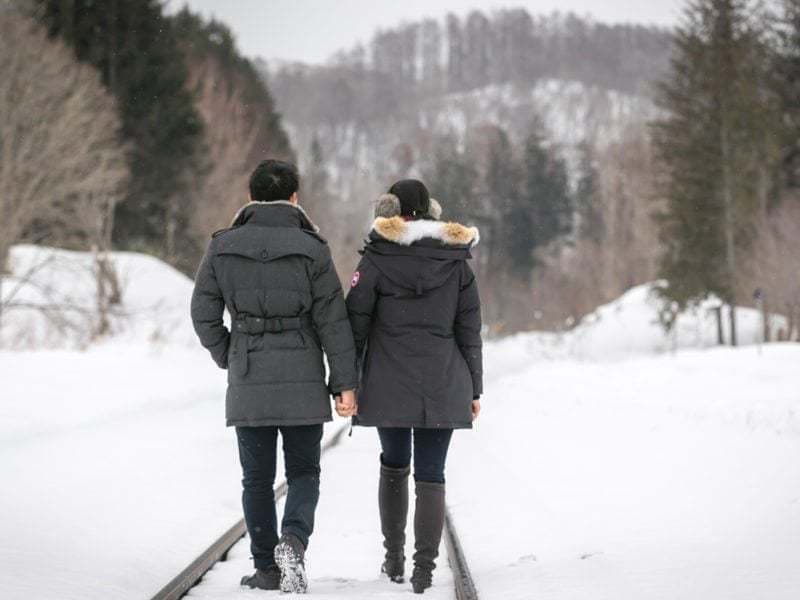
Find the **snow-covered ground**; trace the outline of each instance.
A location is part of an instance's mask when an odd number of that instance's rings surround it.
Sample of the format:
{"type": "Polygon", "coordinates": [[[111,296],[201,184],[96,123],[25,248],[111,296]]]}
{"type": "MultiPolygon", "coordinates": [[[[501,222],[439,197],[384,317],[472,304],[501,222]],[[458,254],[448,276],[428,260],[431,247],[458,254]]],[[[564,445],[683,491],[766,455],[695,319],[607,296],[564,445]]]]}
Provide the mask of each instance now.
{"type": "Polygon", "coordinates": [[[0,352],[0,377],[3,401],[0,405],[0,470],[3,490],[0,494],[0,598],[8,599],[148,598],[236,520],[240,513],[238,464],[233,433],[224,427],[223,405],[224,374],[210,366],[200,352],[169,350],[150,353],[147,349],[123,344],[106,344],[87,352],[0,352]]]}
{"type": "MultiPolygon", "coordinates": [[[[676,336],[666,336],[657,326],[646,288],[636,288],[565,335],[524,334],[487,344],[485,410],[475,430],[455,434],[448,466],[448,500],[481,598],[579,600],[796,599],[800,588],[800,343],[713,349],[714,323],[704,311],[681,318],[676,336]]],[[[3,314],[4,334],[25,335],[27,326],[56,350],[0,351],[0,475],[0,599],[148,598],[239,517],[239,470],[234,435],[223,423],[224,375],[192,341],[187,320],[190,280],[152,259],[124,253],[114,257],[125,271],[124,313],[114,324],[116,336],[81,351],[47,326],[37,310],[3,314]]],[[[359,429],[325,458],[317,529],[308,553],[312,595],[333,598],[405,597],[409,589],[379,580],[381,544],[375,503],[377,444],[373,430],[359,429]]],[[[69,286],[85,256],[56,253],[54,262],[71,266],[40,269],[35,289],[19,289],[19,297],[47,302],[47,294],[68,292],[73,303],[90,307],[93,296],[88,284],[69,286]]],[[[259,593],[238,590],[239,577],[250,570],[245,540],[192,591],[193,598],[254,597],[259,593]]],[[[431,597],[450,597],[451,574],[442,555],[431,597]]],[[[757,341],[758,316],[743,310],[741,339],[757,341]]],[[[15,249],[19,269],[39,249],[15,249]]]]}
{"type": "Polygon", "coordinates": [[[770,345],[760,356],[755,348],[679,352],[676,356],[647,356],[619,362],[549,361],[530,356],[528,364],[505,370],[504,352],[490,346],[487,353],[489,377],[481,422],[475,432],[456,437],[449,463],[449,499],[482,598],[592,600],[613,599],[790,599],[800,597],[800,440],[800,345],[770,345]]]}
{"type": "MultiPolygon", "coordinates": [[[[324,597],[328,600],[371,600],[378,598],[385,600],[401,600],[411,593],[411,584],[393,584],[379,574],[383,551],[377,503],[377,487],[379,444],[374,431],[358,429],[325,457],[322,465],[321,492],[316,521],[316,528],[307,552],[310,596],[324,597]]],[[[253,571],[252,562],[249,558],[249,539],[245,538],[232,549],[228,561],[217,564],[191,592],[188,597],[205,600],[224,600],[253,598],[259,593],[241,588],[238,583],[242,575],[253,571]]],[[[453,578],[447,562],[446,545],[442,544],[438,565],[434,573],[434,585],[424,596],[433,600],[450,600],[453,596],[453,578]]],[[[413,555],[413,528],[409,526],[406,555],[413,555]]]]}

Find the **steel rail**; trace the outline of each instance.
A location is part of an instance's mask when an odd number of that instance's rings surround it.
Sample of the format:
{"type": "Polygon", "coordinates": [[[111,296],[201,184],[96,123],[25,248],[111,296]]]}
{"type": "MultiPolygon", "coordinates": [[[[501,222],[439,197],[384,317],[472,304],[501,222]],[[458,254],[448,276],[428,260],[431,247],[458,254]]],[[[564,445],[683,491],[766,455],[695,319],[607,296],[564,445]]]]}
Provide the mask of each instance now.
{"type": "MultiPolygon", "coordinates": [[[[246,526],[243,518],[211,544],[207,549],[158,592],[150,600],[179,600],[187,594],[217,562],[225,560],[230,549],[246,535],[246,526]]],[[[456,600],[478,600],[478,595],[449,510],[446,513],[444,537],[448,555],[449,564],[453,573],[456,600]]],[[[350,426],[343,426],[323,445],[322,452],[326,452],[340,443],[350,426]]],[[[276,501],[286,495],[287,489],[287,482],[282,482],[275,490],[276,501]]]]}
{"type": "Polygon", "coordinates": [[[454,577],[454,581],[456,600],[478,600],[478,594],[461,545],[449,509],[446,511],[445,526],[445,542],[447,550],[449,563],[454,577]]]}
{"type": "MultiPolygon", "coordinates": [[[[230,549],[241,539],[246,535],[246,526],[243,518],[211,544],[205,551],[153,596],[151,600],[180,600],[193,587],[197,584],[208,571],[219,561],[225,560],[230,549]]],[[[340,427],[340,428],[322,447],[323,453],[339,444],[350,425],[340,427]]],[[[275,500],[284,497],[288,488],[285,480],[275,490],[275,500]]]]}

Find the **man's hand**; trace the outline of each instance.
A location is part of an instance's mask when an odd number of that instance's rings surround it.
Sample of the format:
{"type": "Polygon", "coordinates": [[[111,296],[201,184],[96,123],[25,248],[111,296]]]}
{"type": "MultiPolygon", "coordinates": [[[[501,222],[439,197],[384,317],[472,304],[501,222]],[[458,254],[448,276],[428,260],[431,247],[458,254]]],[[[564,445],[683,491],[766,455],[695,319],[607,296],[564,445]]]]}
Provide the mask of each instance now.
{"type": "Polygon", "coordinates": [[[338,415],[342,417],[350,417],[357,414],[357,410],[355,390],[346,390],[336,397],[335,409],[338,415]]]}
{"type": "Polygon", "coordinates": [[[480,400],[473,400],[471,405],[472,411],[472,419],[473,421],[477,420],[481,411],[481,407],[480,400]]]}

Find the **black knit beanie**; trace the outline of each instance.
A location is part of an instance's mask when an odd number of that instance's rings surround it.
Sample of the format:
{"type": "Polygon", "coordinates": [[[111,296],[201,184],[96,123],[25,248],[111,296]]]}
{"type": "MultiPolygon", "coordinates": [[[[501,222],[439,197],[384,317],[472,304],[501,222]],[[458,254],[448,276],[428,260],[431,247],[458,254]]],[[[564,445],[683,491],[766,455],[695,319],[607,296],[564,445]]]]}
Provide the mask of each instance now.
{"type": "Polygon", "coordinates": [[[390,187],[389,193],[394,195],[400,200],[400,215],[407,217],[421,217],[429,214],[430,206],[430,196],[427,188],[421,181],[413,179],[406,179],[397,182],[390,187]]]}

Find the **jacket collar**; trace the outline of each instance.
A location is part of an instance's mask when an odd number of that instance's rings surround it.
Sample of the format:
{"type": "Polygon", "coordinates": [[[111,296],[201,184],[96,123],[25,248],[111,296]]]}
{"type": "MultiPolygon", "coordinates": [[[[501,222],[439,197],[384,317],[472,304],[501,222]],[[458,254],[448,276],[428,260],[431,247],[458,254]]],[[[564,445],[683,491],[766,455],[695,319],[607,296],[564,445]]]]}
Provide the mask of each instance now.
{"type": "Polygon", "coordinates": [[[479,242],[479,230],[475,227],[467,227],[455,222],[444,222],[432,220],[425,220],[407,221],[397,215],[390,218],[380,217],[376,218],[373,224],[373,233],[386,240],[404,246],[409,246],[426,239],[436,240],[446,247],[454,246],[473,247],[479,242]]]}
{"type": "Polygon", "coordinates": [[[238,210],[230,226],[235,227],[249,223],[262,226],[281,227],[298,227],[318,233],[319,229],[311,220],[303,208],[299,205],[283,200],[268,202],[250,201],[238,210]]]}

